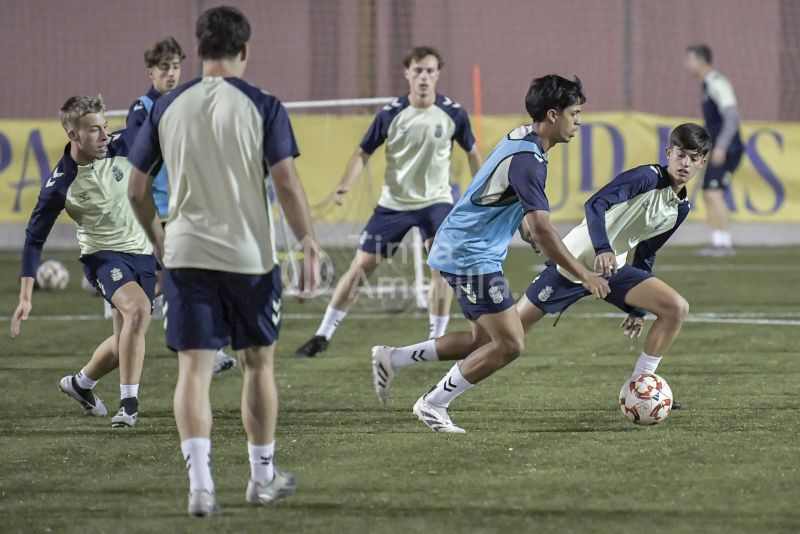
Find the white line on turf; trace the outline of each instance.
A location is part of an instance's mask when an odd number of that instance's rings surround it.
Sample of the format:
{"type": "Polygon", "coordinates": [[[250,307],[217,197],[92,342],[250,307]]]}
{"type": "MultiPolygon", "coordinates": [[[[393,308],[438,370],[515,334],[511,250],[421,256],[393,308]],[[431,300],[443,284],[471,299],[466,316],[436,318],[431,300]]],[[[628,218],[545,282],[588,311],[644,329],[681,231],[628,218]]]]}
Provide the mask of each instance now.
{"type": "MultiPolygon", "coordinates": [[[[800,312],[780,312],[776,313],[762,312],[720,313],[705,312],[703,313],[692,313],[686,318],[686,322],[701,323],[717,323],[788,326],[800,326],[800,312]]],[[[30,316],[28,321],[76,321],[103,320],[103,315],[56,315],[30,316]]],[[[590,319],[607,318],[622,319],[626,315],[620,312],[602,312],[600,313],[575,313],[566,315],[564,319],[590,319]]],[[[376,320],[397,319],[399,314],[362,314],[354,313],[347,316],[353,319],[366,320],[376,320]]],[[[317,319],[321,318],[321,313],[288,313],[282,316],[286,319],[317,319]]],[[[0,316],[2,322],[10,321],[11,316],[0,316]]],[[[451,319],[460,319],[464,318],[460,315],[453,315],[451,319]]],[[[423,315],[410,316],[412,318],[423,318],[423,315]]],[[[647,317],[652,320],[652,315],[647,317]]]]}

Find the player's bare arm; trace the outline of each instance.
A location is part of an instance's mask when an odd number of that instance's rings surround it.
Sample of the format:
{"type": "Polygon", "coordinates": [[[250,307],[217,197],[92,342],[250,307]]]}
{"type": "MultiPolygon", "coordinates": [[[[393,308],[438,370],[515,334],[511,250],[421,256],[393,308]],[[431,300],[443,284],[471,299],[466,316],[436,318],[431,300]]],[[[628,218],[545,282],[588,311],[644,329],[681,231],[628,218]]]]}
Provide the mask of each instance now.
{"type": "Polygon", "coordinates": [[[34,277],[20,277],[20,288],[19,303],[12,317],[11,324],[11,336],[15,337],[20,334],[21,321],[27,320],[32,307],[32,293],[34,282],[34,277]]]}
{"type": "Polygon", "coordinates": [[[348,192],[356,178],[361,172],[365,166],[370,156],[359,145],[349,159],[339,185],[338,185],[333,194],[333,202],[338,205],[343,205],[343,196],[348,192]]]}
{"type": "Polygon", "coordinates": [[[304,251],[303,262],[303,275],[300,280],[301,290],[307,293],[313,293],[318,287],[320,278],[319,269],[319,249],[315,236],[304,189],[297,173],[293,157],[287,157],[272,165],[270,169],[276,194],[282,206],[289,225],[298,241],[303,244],[304,251]]]}
{"type": "Polygon", "coordinates": [[[128,197],[135,215],[140,224],[143,228],[154,248],[154,252],[158,261],[161,262],[163,258],[163,252],[164,232],[158,216],[152,192],[152,177],[136,168],[133,168],[129,180],[128,197]]]}
{"type": "Polygon", "coordinates": [[[476,142],[472,148],[467,154],[470,169],[471,173],[471,177],[476,175],[483,163],[483,159],[481,154],[478,148],[476,142]]]}
{"type": "Polygon", "coordinates": [[[605,298],[610,292],[609,284],[606,280],[590,272],[576,260],[563,244],[561,238],[550,222],[549,212],[543,210],[526,212],[525,219],[530,227],[534,240],[545,254],[558,264],[580,279],[586,289],[599,299],[605,298]]]}

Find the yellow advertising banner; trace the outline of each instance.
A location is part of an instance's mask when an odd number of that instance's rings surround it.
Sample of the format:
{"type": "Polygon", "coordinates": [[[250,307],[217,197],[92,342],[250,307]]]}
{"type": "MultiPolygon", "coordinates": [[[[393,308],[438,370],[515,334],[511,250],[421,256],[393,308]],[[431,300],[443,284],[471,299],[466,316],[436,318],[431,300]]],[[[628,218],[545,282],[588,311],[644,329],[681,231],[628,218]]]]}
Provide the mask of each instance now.
{"type": "MultiPolygon", "coordinates": [[[[568,144],[558,145],[550,150],[547,191],[552,209],[552,218],[557,221],[574,221],[583,218],[583,204],[590,195],[620,172],[631,167],[663,161],[670,130],[687,119],[628,112],[586,114],[577,136],[568,144]]],[[[385,167],[383,149],[376,151],[356,185],[346,197],[344,207],[332,206],[327,200],[338,183],[347,161],[369,126],[373,116],[294,114],[292,120],[301,153],[297,166],[317,219],[335,221],[364,222],[370,215],[380,192],[385,167]]],[[[735,222],[800,222],[800,123],[772,122],[743,122],[741,131],[747,152],[735,174],[729,200],[735,222]]],[[[40,188],[63,153],[67,138],[57,120],[0,120],[0,222],[27,222],[40,188]]],[[[479,146],[485,156],[508,131],[526,122],[525,116],[486,116],[473,119],[473,130],[480,133],[479,146]]],[[[457,145],[454,149],[451,180],[456,196],[466,187],[470,179],[466,155],[457,145]]],[[[690,218],[701,221],[705,216],[701,193],[702,177],[698,176],[688,187],[694,208],[690,218]]],[[[122,127],[122,120],[114,120],[110,126],[122,127]]]]}

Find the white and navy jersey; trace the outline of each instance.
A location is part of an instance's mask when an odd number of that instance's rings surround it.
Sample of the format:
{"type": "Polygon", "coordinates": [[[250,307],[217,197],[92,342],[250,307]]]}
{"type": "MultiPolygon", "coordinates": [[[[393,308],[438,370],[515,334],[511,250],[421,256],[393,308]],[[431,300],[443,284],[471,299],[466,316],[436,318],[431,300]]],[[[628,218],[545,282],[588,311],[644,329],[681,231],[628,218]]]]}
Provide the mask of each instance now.
{"type": "MultiPolygon", "coordinates": [[[[723,117],[722,110],[737,106],[737,100],[732,85],[727,78],[714,69],[707,73],[704,79],[701,97],[701,104],[706,128],[715,146],[723,128],[723,117]]],[[[738,128],[728,147],[729,150],[741,150],[743,147],[738,128]]]]}
{"type": "Polygon", "coordinates": [[[513,130],[496,146],[461,197],[437,231],[428,260],[429,265],[446,273],[473,275],[494,273],[502,270],[502,265],[507,255],[508,247],[525,214],[530,211],[549,211],[549,203],[545,191],[547,168],[546,153],[542,150],[540,140],[529,124],[513,130]]]}
{"type": "Polygon", "coordinates": [[[378,205],[390,209],[400,211],[421,209],[437,203],[453,203],[449,181],[452,144],[455,139],[465,151],[470,151],[475,143],[467,112],[457,103],[445,96],[437,94],[434,105],[424,108],[411,107],[408,96],[395,99],[378,113],[359,146],[370,155],[386,140],[386,175],[378,205]]]}
{"type": "Polygon", "coordinates": [[[187,83],[160,98],[140,130],[131,153],[131,163],[144,172],[154,175],[164,161],[169,179],[169,214],[166,226],[164,265],[168,268],[197,268],[247,274],[265,274],[276,265],[272,217],[267,196],[268,167],[288,157],[297,157],[299,153],[287,113],[279,100],[238,78],[202,77],[187,83]]]}
{"type": "Polygon", "coordinates": [[[106,157],[84,166],[78,165],[70,155],[70,143],[66,146],[64,154],[43,186],[26,229],[21,275],[33,277],[39,264],[42,248],[59,214],[64,210],[77,225],[77,238],[82,256],[100,251],[112,251],[136,254],[152,254],[152,248],[143,230],[136,219],[127,197],[131,166],[127,158],[129,140],[124,130],[111,134],[106,157]]]}
{"type": "MultiPolygon", "coordinates": [[[[636,249],[633,266],[650,272],[655,258],[655,253],[684,221],[690,209],[685,187],[677,194],[673,191],[666,167],[654,164],[637,167],[622,173],[595,193],[584,205],[586,218],[563,238],[563,242],[572,255],[588,269],[593,272],[596,255],[606,252],[614,252],[618,267],[625,264],[629,251],[636,249]]],[[[581,281],[559,266],[559,273],[573,282],[581,281]]]]}
{"type": "Polygon", "coordinates": [[[135,136],[139,129],[145,121],[153,105],[161,95],[152,85],[144,97],[137,98],[130,106],[126,119],[126,130],[130,133],[131,139],[135,139],[135,136]],[[149,98],[149,103],[142,101],[149,98]]]}

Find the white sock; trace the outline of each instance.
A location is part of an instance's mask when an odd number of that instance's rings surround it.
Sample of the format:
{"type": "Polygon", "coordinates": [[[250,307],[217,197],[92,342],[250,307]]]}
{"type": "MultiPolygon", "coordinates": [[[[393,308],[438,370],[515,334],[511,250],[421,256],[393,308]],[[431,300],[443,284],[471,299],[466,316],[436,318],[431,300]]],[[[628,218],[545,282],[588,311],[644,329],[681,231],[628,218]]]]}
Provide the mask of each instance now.
{"type": "Polygon", "coordinates": [[[719,234],[720,246],[730,248],[733,246],[731,232],[727,231],[719,231],[718,234],[719,234]]]}
{"type": "Polygon", "coordinates": [[[441,316],[429,314],[430,334],[428,339],[435,339],[444,335],[446,332],[450,316],[448,315],[441,316]]]}
{"type": "Polygon", "coordinates": [[[637,362],[632,375],[632,378],[642,374],[654,374],[662,358],[659,356],[652,356],[642,352],[637,362]]]}
{"type": "Polygon", "coordinates": [[[266,485],[274,478],[274,461],[275,441],[266,445],[255,445],[248,443],[248,451],[251,470],[251,479],[259,484],[266,485]]]}
{"type": "Polygon", "coordinates": [[[390,356],[391,363],[393,368],[397,369],[419,363],[430,361],[438,361],[438,356],[436,351],[434,339],[430,339],[423,342],[408,346],[393,349],[390,356]]]}
{"type": "Polygon", "coordinates": [[[732,240],[732,236],[730,231],[720,230],[713,230],[711,236],[711,242],[712,246],[717,247],[723,247],[728,248],[733,246],[732,240]]]}
{"type": "Polygon", "coordinates": [[[348,313],[345,311],[340,311],[333,308],[329,305],[327,308],[322,321],[315,335],[322,336],[329,340],[340,323],[348,313]]]}
{"type": "Polygon", "coordinates": [[[139,384],[120,384],[120,399],[131,398],[138,398],[138,394],[139,384]]]}
{"type": "Polygon", "coordinates": [[[463,376],[460,371],[458,363],[455,363],[445,376],[430,392],[425,395],[425,400],[434,405],[447,408],[454,399],[472,386],[463,376]]]}
{"type": "Polygon", "coordinates": [[[98,381],[90,379],[85,373],[85,366],[75,376],[75,380],[78,386],[84,389],[93,389],[97,385],[98,381]]]}
{"type": "Polygon", "coordinates": [[[198,438],[185,439],[181,441],[181,448],[189,475],[190,483],[190,491],[205,490],[213,494],[215,489],[211,474],[211,470],[210,466],[211,462],[211,443],[210,438],[198,438]]]}

